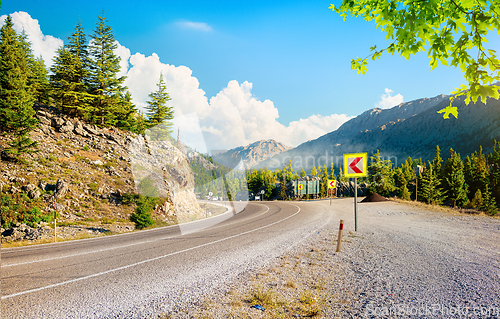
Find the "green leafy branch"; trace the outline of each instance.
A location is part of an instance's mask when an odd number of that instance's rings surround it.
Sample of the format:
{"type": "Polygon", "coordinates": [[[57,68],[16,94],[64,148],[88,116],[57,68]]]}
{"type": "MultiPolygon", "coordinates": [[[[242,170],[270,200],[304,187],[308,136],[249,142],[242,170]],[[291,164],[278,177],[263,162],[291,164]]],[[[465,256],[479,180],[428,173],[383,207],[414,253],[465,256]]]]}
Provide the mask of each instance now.
{"type": "Polygon", "coordinates": [[[423,51],[427,52],[430,61],[429,66],[432,70],[440,65],[459,67],[464,74],[467,85],[462,85],[453,92],[448,107],[440,111],[444,118],[449,118],[449,113],[458,116],[457,108],[452,106],[453,100],[464,95],[467,106],[472,100],[475,104],[479,98],[484,104],[488,97],[499,99],[500,61],[495,50],[484,46],[488,42],[487,37],[492,35],[496,30],[496,35],[500,35],[500,0],[462,0],[458,3],[454,0],[392,0],[343,0],[340,6],[330,5],[330,9],[337,13],[345,20],[347,16],[362,17],[367,21],[374,21],[377,28],[386,33],[386,39],[393,42],[383,50],[377,50],[376,46],[369,48],[373,53],[365,58],[358,58],[351,60],[351,68],[364,75],[367,71],[368,59],[377,60],[383,52],[396,53],[408,59],[413,55],[423,51]]]}

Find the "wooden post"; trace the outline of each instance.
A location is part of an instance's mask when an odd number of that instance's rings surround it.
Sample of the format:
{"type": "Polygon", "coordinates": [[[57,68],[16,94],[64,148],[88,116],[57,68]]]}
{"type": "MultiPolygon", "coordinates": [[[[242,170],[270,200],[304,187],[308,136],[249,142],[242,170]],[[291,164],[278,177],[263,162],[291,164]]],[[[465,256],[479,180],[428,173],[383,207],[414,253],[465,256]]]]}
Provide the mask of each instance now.
{"type": "Polygon", "coordinates": [[[54,196],[54,209],[55,207],[54,214],[54,242],[57,242],[56,233],[56,226],[57,210],[56,203],[56,199],[54,196]]]}
{"type": "Polygon", "coordinates": [[[344,220],[340,220],[339,232],[338,233],[338,238],[336,252],[340,252],[341,247],[341,243],[343,230],[344,220]]]}
{"type": "Polygon", "coordinates": [[[418,201],[418,177],[417,175],[416,182],[416,195],[415,193],[416,196],[415,201],[418,201]]]}

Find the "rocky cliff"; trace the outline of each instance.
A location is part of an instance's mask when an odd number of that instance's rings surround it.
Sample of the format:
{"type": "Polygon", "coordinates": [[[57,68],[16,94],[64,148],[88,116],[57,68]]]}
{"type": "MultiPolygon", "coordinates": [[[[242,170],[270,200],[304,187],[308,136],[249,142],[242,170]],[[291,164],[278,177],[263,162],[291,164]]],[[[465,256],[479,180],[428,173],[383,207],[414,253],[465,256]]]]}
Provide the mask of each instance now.
{"type": "Polygon", "coordinates": [[[202,213],[194,192],[195,183],[193,174],[185,155],[168,141],[152,141],[147,135],[143,137],[140,135],[131,141],[129,146],[130,160],[134,178],[138,191],[146,196],[167,198],[167,202],[162,210],[162,214],[167,216],[172,215],[180,222],[185,222],[202,217],[202,213]]]}
{"type": "MultiPolygon", "coordinates": [[[[18,220],[29,211],[35,212],[40,216],[51,214],[56,204],[58,215],[58,229],[59,237],[114,232],[130,231],[134,228],[129,218],[136,206],[122,203],[122,195],[136,193],[142,178],[140,170],[133,169],[133,165],[141,165],[151,171],[162,170],[162,185],[158,185],[159,195],[167,198],[166,205],[156,208],[153,214],[156,219],[165,223],[188,220],[196,217],[200,210],[193,192],[194,184],[187,158],[168,142],[159,144],[149,143],[146,155],[136,150],[144,146],[144,137],[110,128],[101,128],[62,114],[53,108],[35,105],[36,116],[40,121],[38,128],[30,133],[31,139],[39,143],[39,152],[26,155],[22,162],[0,161],[0,193],[4,201],[2,205],[2,225],[15,226],[18,220]]],[[[53,233],[48,224],[43,222],[38,222],[30,226],[17,223],[17,227],[9,229],[0,229],[2,233],[2,242],[23,239],[34,240],[49,236],[53,233]]],[[[0,149],[4,148],[9,141],[7,137],[0,137],[0,149]]]]}

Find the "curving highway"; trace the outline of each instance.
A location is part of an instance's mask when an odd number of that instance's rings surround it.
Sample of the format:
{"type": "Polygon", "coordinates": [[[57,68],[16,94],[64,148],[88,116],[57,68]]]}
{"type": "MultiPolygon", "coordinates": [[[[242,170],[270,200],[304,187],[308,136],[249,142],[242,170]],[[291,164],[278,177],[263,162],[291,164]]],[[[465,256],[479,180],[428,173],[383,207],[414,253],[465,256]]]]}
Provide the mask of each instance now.
{"type": "Polygon", "coordinates": [[[187,224],[99,238],[2,250],[2,283],[1,312],[2,318],[141,318],[162,313],[171,309],[176,304],[195,301],[222,283],[233,278],[241,272],[261,264],[332,222],[335,214],[327,202],[304,202],[298,203],[276,202],[233,203],[232,210],[223,215],[187,224]]]}

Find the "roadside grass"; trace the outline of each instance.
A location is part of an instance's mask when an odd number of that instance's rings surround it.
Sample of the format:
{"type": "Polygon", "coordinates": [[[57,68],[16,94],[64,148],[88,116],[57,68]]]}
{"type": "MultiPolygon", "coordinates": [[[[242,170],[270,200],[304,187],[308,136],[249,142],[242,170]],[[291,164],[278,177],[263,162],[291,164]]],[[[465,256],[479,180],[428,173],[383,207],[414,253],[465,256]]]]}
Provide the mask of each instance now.
{"type": "MultiPolygon", "coordinates": [[[[20,247],[43,244],[54,243],[54,237],[49,237],[47,238],[43,238],[35,241],[23,240],[12,242],[6,242],[1,244],[1,248],[11,248],[20,247]]],[[[98,235],[90,234],[78,234],[74,236],[63,238],[57,237],[57,243],[75,240],[86,239],[105,236],[112,235],[112,232],[104,232],[98,235]]]]}
{"type": "Polygon", "coordinates": [[[485,213],[476,209],[465,208],[457,207],[454,208],[449,206],[443,205],[429,204],[421,202],[415,201],[408,201],[395,197],[390,199],[396,202],[405,204],[414,207],[422,209],[429,211],[433,211],[438,212],[454,215],[460,214],[461,215],[468,215],[468,216],[472,215],[490,218],[500,219],[500,214],[492,216],[485,213]]]}
{"type": "Polygon", "coordinates": [[[200,202],[199,204],[202,211],[203,212],[210,212],[212,217],[213,216],[218,215],[226,212],[227,210],[227,208],[226,207],[213,204],[204,202],[200,202]]]}
{"type": "Polygon", "coordinates": [[[187,310],[175,308],[160,318],[263,318],[267,319],[282,318],[320,318],[325,315],[332,304],[342,303],[343,299],[339,295],[337,288],[340,281],[344,280],[339,265],[331,261],[331,255],[335,248],[331,241],[320,242],[321,247],[313,247],[301,252],[279,257],[269,268],[251,271],[246,275],[245,284],[233,284],[229,292],[207,296],[196,305],[187,310]],[[266,310],[260,310],[254,306],[261,306],[266,310]]]}

